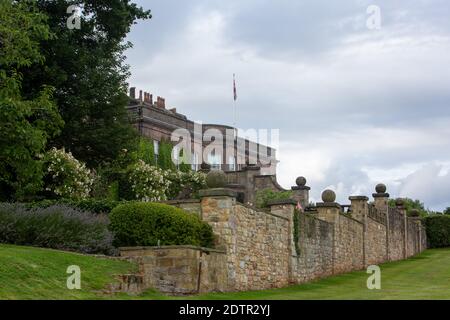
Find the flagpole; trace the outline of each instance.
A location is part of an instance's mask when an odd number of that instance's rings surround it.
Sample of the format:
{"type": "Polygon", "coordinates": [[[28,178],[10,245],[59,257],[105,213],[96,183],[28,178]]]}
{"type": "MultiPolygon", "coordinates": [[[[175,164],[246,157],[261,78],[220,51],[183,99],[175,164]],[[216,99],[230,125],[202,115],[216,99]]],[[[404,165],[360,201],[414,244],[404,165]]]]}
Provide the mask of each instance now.
{"type": "Polygon", "coordinates": [[[236,81],[235,74],[233,74],[233,84],[234,98],[233,96],[234,104],[234,113],[233,126],[235,131],[236,139],[237,137],[237,94],[236,81]]]}

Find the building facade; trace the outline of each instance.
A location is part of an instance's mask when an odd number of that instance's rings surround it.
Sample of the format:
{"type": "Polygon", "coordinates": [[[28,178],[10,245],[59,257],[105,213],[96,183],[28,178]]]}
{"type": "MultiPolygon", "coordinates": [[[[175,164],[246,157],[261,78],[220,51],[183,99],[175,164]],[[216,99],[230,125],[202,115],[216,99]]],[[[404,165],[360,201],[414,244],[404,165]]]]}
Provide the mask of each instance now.
{"type": "MultiPolygon", "coordinates": [[[[134,124],[141,136],[153,141],[156,157],[158,157],[160,141],[170,141],[175,147],[175,151],[179,149],[188,149],[188,160],[194,170],[200,170],[202,164],[208,164],[212,170],[222,170],[226,172],[240,171],[249,166],[256,166],[261,168],[262,175],[276,175],[277,162],[275,149],[259,143],[253,140],[239,136],[236,128],[228,126],[215,124],[201,124],[188,119],[185,115],[178,113],[176,108],[166,108],[165,98],[159,97],[154,102],[152,94],[139,90],[139,96],[136,95],[136,88],[130,88],[129,104],[127,108],[132,116],[134,124]],[[185,138],[182,144],[177,139],[182,132],[185,138]]],[[[181,162],[177,152],[174,152],[174,160],[181,162]]]]}

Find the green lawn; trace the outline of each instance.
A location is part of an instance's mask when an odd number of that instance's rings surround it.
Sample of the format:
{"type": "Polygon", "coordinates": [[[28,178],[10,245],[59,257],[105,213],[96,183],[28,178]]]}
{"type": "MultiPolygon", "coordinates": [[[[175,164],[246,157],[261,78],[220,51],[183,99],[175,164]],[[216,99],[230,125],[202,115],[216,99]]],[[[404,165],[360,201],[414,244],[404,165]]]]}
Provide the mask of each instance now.
{"type": "Polygon", "coordinates": [[[123,274],[135,270],[135,266],[127,262],[98,258],[76,254],[44,249],[4,245],[0,245],[0,299],[98,299],[103,297],[99,292],[114,281],[113,274],[123,274]],[[80,267],[82,275],[81,290],[67,290],[66,281],[69,274],[65,273],[70,265],[76,265],[80,267]]]}
{"type": "MultiPolygon", "coordinates": [[[[0,299],[169,299],[169,297],[150,291],[138,297],[133,297],[123,294],[111,296],[100,292],[109,283],[113,282],[113,275],[131,272],[137,267],[127,262],[98,258],[50,250],[32,248],[0,245],[0,299]],[[67,274],[66,270],[69,265],[79,265],[82,272],[82,290],[67,290],[66,285],[67,274]]],[[[450,299],[450,249],[429,250],[419,256],[405,261],[385,264],[381,266],[382,274],[382,290],[368,290],[365,285],[369,275],[364,272],[355,272],[322,280],[309,284],[274,290],[226,294],[212,294],[189,297],[189,299],[450,299]]]]}

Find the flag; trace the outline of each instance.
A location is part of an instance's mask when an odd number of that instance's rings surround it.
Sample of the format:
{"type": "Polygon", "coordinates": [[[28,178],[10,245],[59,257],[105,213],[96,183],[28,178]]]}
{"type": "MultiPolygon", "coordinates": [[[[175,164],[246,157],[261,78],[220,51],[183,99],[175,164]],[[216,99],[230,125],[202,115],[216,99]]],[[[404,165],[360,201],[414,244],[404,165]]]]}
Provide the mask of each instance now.
{"type": "Polygon", "coordinates": [[[233,74],[233,85],[234,101],[238,100],[237,99],[237,92],[236,85],[235,74],[233,74]]]}
{"type": "Polygon", "coordinates": [[[298,210],[301,212],[304,212],[303,208],[300,202],[298,201],[296,208],[298,210]]]}

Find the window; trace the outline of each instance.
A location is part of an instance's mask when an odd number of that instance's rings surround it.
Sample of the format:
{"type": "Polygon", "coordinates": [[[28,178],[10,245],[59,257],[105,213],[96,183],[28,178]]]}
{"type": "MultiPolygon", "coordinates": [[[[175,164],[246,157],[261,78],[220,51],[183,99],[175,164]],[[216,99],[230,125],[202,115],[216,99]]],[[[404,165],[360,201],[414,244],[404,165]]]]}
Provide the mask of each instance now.
{"type": "Polygon", "coordinates": [[[234,156],[229,156],[228,161],[228,170],[231,171],[236,171],[236,162],[234,156]]]}

